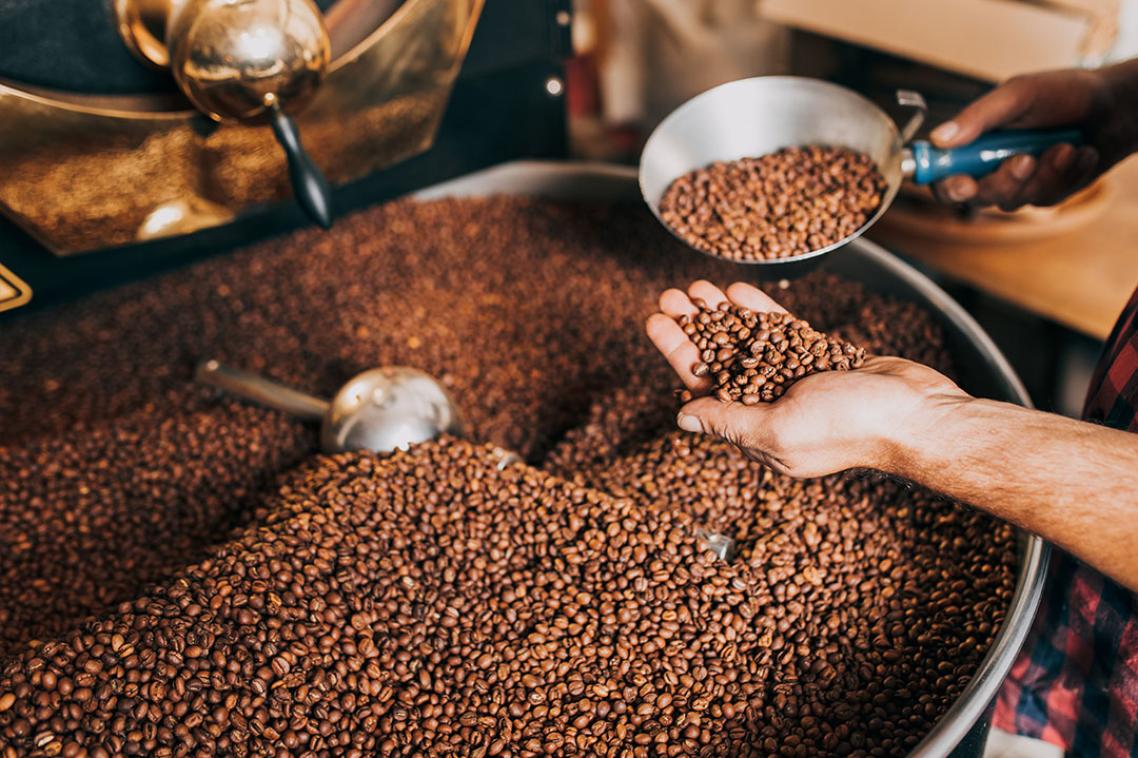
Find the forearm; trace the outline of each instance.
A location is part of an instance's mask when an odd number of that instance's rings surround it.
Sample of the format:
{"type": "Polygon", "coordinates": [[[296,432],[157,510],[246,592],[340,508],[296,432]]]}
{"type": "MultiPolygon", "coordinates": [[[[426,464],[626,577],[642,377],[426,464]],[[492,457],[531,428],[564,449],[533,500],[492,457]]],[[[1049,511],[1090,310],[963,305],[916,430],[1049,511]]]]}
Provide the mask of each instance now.
{"type": "Polygon", "coordinates": [[[1138,588],[1138,436],[1012,405],[984,400],[948,398],[931,404],[928,414],[897,435],[886,469],[1017,524],[1048,539],[1133,590],[1138,588]]]}

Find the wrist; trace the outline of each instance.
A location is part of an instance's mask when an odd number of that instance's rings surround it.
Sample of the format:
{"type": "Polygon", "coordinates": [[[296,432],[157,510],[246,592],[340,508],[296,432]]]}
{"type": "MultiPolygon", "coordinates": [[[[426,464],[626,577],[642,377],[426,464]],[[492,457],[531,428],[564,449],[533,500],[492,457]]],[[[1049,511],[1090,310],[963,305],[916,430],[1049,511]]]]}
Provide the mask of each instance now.
{"type": "Polygon", "coordinates": [[[924,478],[920,472],[932,466],[950,450],[955,428],[983,402],[961,391],[953,392],[938,392],[923,393],[889,430],[883,442],[880,465],[874,467],[888,474],[920,482],[924,478]]]}
{"type": "Polygon", "coordinates": [[[1115,126],[1107,131],[1112,134],[1117,155],[1109,156],[1117,161],[1138,150],[1138,125],[1130,115],[1132,105],[1138,97],[1138,59],[1132,59],[1088,73],[1096,78],[1099,84],[1097,98],[1099,105],[1094,118],[1104,124],[1115,126]]]}
{"type": "Polygon", "coordinates": [[[1100,83],[1100,93],[1107,98],[1106,102],[1111,106],[1116,108],[1128,98],[1138,92],[1138,59],[1132,59],[1109,66],[1086,72],[1100,83]]]}

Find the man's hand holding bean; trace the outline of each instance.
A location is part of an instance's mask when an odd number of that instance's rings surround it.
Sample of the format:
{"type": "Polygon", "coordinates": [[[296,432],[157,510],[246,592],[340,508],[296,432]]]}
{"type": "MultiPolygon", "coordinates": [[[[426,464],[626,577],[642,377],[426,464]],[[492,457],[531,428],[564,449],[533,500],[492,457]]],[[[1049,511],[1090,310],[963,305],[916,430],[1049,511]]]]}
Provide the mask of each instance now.
{"type": "Polygon", "coordinates": [[[794,477],[819,476],[854,467],[870,467],[891,471],[909,436],[923,434],[922,428],[936,424],[938,416],[971,399],[952,382],[932,369],[897,358],[869,358],[858,370],[817,372],[794,381],[776,402],[745,405],[740,402],[725,403],[712,394],[713,382],[695,370],[703,361],[699,350],[679,322],[700,312],[695,300],[713,309],[726,300],[742,308],[757,312],[786,312],[778,303],[753,286],[736,282],[724,292],[707,281],[697,281],[685,292],[673,288],[663,293],[659,302],[660,312],[648,318],[647,333],[695,398],[681,409],[677,422],[683,430],[719,435],[740,447],[746,454],[794,477]]]}

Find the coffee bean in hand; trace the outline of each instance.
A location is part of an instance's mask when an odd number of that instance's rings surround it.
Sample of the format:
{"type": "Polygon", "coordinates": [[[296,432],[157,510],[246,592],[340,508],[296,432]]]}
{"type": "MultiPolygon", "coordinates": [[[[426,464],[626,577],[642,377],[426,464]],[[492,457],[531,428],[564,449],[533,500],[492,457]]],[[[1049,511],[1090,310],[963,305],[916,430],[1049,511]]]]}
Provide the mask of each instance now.
{"type": "Polygon", "coordinates": [[[756,312],[725,301],[714,309],[697,300],[698,314],[682,317],[677,321],[700,352],[701,361],[691,368],[696,377],[709,376],[714,383],[716,396],[724,402],[741,402],[748,405],[777,400],[797,380],[819,371],[856,369],[863,364],[866,356],[865,350],[844,340],[826,335],[812,328],[807,322],[783,312],[756,312]]]}

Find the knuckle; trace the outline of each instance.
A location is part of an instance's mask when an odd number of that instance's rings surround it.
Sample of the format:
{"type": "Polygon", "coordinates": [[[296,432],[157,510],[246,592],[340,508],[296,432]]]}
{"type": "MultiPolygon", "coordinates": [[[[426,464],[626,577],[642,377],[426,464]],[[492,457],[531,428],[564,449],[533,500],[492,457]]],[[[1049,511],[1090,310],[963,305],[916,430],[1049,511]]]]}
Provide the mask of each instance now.
{"type": "Polygon", "coordinates": [[[942,202],[951,202],[951,186],[948,180],[941,180],[933,185],[932,190],[936,198],[942,202]]]}
{"type": "Polygon", "coordinates": [[[994,205],[998,201],[999,197],[997,193],[995,193],[990,190],[984,190],[979,193],[970,201],[969,205],[974,208],[983,208],[994,205]]]}
{"type": "Polygon", "coordinates": [[[990,204],[998,204],[1012,201],[1016,194],[1016,188],[1010,187],[1004,182],[995,182],[982,193],[983,199],[990,204]]]}
{"type": "Polygon", "coordinates": [[[740,444],[738,433],[721,419],[704,419],[702,422],[705,430],[709,433],[733,444],[740,444]]]}
{"type": "Polygon", "coordinates": [[[997,173],[986,179],[981,183],[978,197],[981,202],[991,205],[1013,201],[1018,192],[1018,183],[1011,182],[1005,168],[1001,168],[997,173]]]}
{"type": "Polygon", "coordinates": [[[1031,78],[1031,75],[1025,74],[1018,74],[1006,79],[1002,86],[1009,91],[1015,91],[1023,88],[1031,78]]]}
{"type": "Polygon", "coordinates": [[[727,440],[741,449],[751,451],[761,451],[763,448],[755,444],[755,441],[752,436],[744,431],[735,429],[731,430],[724,430],[722,436],[727,440]]]}
{"type": "Polygon", "coordinates": [[[735,281],[726,288],[725,293],[732,298],[741,296],[745,297],[752,294],[752,286],[740,281],[735,281]]]}
{"type": "Polygon", "coordinates": [[[1000,165],[998,170],[993,176],[995,183],[1002,188],[1017,187],[1024,183],[1016,176],[1017,160],[1021,156],[1015,156],[1003,161],[1000,165]]]}
{"type": "Polygon", "coordinates": [[[1034,74],[1021,74],[1012,77],[1006,81],[1003,87],[1010,96],[1014,99],[1021,99],[1029,97],[1034,90],[1037,84],[1038,76],[1034,74]]]}

